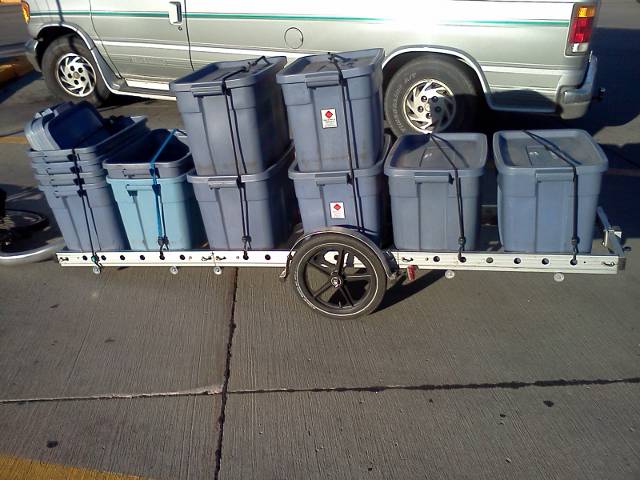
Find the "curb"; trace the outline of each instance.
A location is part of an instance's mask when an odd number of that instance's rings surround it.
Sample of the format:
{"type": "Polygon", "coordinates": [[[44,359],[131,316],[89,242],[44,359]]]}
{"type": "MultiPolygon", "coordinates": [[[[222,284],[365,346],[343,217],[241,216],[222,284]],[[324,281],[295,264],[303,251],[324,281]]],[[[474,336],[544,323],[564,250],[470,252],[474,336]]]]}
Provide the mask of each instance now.
{"type": "Polygon", "coordinates": [[[0,87],[12,80],[20,77],[30,72],[33,68],[26,58],[22,57],[23,58],[12,58],[0,64],[0,87]]]}

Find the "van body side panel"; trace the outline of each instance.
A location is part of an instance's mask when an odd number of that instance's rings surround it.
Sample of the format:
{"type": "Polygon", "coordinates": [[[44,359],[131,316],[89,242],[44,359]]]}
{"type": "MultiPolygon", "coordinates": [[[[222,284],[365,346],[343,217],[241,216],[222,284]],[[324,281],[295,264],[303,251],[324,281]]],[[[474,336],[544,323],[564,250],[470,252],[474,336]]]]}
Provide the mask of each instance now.
{"type": "Polygon", "coordinates": [[[97,42],[107,53],[121,75],[128,79],[149,79],[161,82],[166,82],[192,71],[189,53],[189,46],[184,4],[184,0],[179,1],[183,14],[183,21],[177,26],[170,23],[169,10],[176,7],[169,2],[150,0],[91,0],[91,14],[95,28],[99,38],[97,42]]]}
{"type": "Polygon", "coordinates": [[[415,15],[415,1],[399,0],[392,3],[372,2],[364,9],[358,3],[333,0],[318,2],[296,2],[287,0],[228,2],[220,0],[188,0],[192,60],[195,68],[216,60],[245,58],[249,52],[257,54],[279,52],[294,58],[302,54],[379,47],[391,52],[405,45],[430,45],[456,48],[465,52],[481,64],[492,93],[492,103],[497,106],[523,103],[528,109],[552,110],[560,87],[579,85],[584,77],[587,56],[569,57],[564,54],[573,4],[568,2],[429,0],[429,15],[415,15]],[[287,30],[298,29],[303,39],[300,48],[293,48],[287,37],[287,30]]]}

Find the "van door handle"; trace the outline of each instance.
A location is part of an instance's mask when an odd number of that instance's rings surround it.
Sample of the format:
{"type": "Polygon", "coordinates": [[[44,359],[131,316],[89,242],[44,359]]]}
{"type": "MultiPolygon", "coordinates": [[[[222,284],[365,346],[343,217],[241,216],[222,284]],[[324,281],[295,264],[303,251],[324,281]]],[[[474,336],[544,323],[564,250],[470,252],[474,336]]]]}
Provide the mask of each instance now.
{"type": "Polygon", "coordinates": [[[169,23],[173,25],[178,25],[182,23],[183,18],[182,11],[182,3],[179,1],[173,1],[169,3],[169,7],[168,11],[169,15],[169,23]]]}

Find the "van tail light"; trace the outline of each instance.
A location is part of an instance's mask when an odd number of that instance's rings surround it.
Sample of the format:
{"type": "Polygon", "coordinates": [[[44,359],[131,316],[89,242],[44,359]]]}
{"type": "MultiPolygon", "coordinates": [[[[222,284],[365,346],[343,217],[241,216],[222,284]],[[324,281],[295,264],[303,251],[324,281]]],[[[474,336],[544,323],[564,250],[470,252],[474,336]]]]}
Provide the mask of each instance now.
{"type": "Polygon", "coordinates": [[[25,23],[29,23],[30,19],[30,8],[29,4],[25,1],[21,1],[21,9],[23,17],[25,23]]]}
{"type": "Polygon", "coordinates": [[[573,10],[566,51],[567,55],[577,55],[586,53],[589,49],[589,43],[595,22],[596,12],[596,4],[576,4],[573,10]]]}

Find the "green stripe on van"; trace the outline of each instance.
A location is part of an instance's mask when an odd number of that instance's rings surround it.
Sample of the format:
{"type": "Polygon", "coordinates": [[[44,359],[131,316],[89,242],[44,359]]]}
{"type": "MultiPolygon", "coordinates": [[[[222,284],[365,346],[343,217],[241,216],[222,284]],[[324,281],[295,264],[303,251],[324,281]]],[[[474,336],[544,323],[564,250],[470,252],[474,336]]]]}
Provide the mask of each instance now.
{"type": "Polygon", "coordinates": [[[498,26],[503,25],[530,25],[553,26],[568,26],[570,21],[560,20],[553,20],[533,19],[531,20],[465,20],[445,22],[446,25],[494,25],[498,26]]]}
{"type": "Polygon", "coordinates": [[[207,18],[230,19],[238,19],[277,20],[295,20],[318,21],[351,21],[374,22],[382,22],[387,20],[385,18],[365,17],[333,16],[304,15],[284,14],[269,14],[263,13],[251,14],[245,13],[241,14],[235,13],[218,13],[196,12],[188,12],[187,15],[190,18],[207,18]]]}
{"type": "MultiPolygon", "coordinates": [[[[384,22],[389,20],[384,18],[367,17],[331,16],[258,13],[254,14],[246,13],[219,13],[197,12],[185,12],[185,17],[189,18],[243,20],[291,20],[314,21],[346,21],[369,22],[384,22]]],[[[168,13],[159,11],[98,11],[70,10],[61,12],[55,11],[32,12],[31,17],[46,16],[78,16],[89,15],[101,17],[161,18],[168,18],[168,13]]],[[[568,26],[570,21],[560,20],[534,19],[523,19],[519,20],[454,20],[442,22],[446,25],[482,25],[509,26],[528,25],[551,26],[568,26]]]]}

